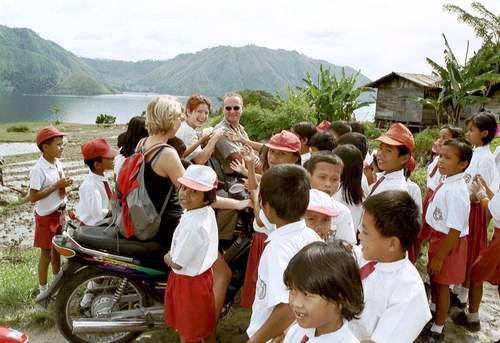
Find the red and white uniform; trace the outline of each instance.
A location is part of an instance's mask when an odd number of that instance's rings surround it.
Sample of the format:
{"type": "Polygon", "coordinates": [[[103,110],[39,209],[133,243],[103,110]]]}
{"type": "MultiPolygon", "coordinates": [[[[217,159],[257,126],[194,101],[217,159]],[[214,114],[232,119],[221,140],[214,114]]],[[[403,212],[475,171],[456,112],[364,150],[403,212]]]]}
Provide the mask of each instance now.
{"type": "Polygon", "coordinates": [[[334,238],[344,240],[353,245],[357,244],[356,233],[354,226],[352,217],[351,212],[347,206],[340,202],[336,200],[332,197],[333,206],[338,214],[331,219],[331,229],[334,233],[334,238]]]}
{"type": "MultiPolygon", "coordinates": [[[[65,221],[64,214],[64,209],[67,201],[67,197],[61,194],[59,190],[55,190],[46,197],[35,202],[35,227],[34,246],[44,249],[50,249],[54,235],[59,234],[61,231],[65,221]]],[[[53,163],[48,162],[42,155],[38,160],[30,172],[30,189],[40,191],[49,186],[55,183],[60,179],[64,177],[64,172],[62,168],[62,164],[57,157],[53,163]]]]}
{"type": "MultiPolygon", "coordinates": [[[[349,326],[354,335],[360,340],[369,339],[378,343],[407,342],[412,342],[416,339],[427,322],[431,319],[431,315],[423,282],[415,266],[405,257],[404,259],[389,263],[377,262],[373,271],[362,281],[365,305],[360,319],[350,321],[349,326]]],[[[362,267],[369,262],[362,258],[361,246],[356,246],[354,250],[359,266],[362,267]]]]}
{"type": "Polygon", "coordinates": [[[78,217],[83,224],[89,226],[105,224],[108,220],[105,220],[110,208],[110,199],[105,187],[105,182],[110,184],[105,176],[99,175],[89,171],[89,174],[86,176],[79,189],[79,201],[76,207],[76,212],[78,217]]]}
{"type": "MultiPolygon", "coordinates": [[[[349,204],[345,198],[344,199],[343,187],[341,186],[339,190],[334,194],[333,199],[338,202],[346,206],[350,212],[354,229],[356,233],[360,226],[362,218],[363,209],[362,207],[362,203],[356,204],[349,204]]],[[[368,195],[368,192],[364,193],[368,195]]]]}
{"type": "Polygon", "coordinates": [[[426,212],[428,207],[429,201],[433,194],[435,189],[444,178],[439,172],[438,165],[439,155],[437,155],[429,165],[427,169],[427,184],[426,182],[427,188],[424,198],[422,202],[422,228],[418,238],[417,249],[417,254],[420,250],[422,242],[429,240],[431,232],[429,225],[425,222],[426,212]]]}
{"type": "Polygon", "coordinates": [[[316,328],[304,328],[300,327],[297,323],[293,324],[287,331],[287,333],[284,339],[284,343],[299,343],[303,342],[312,343],[359,343],[359,341],[352,333],[349,328],[347,320],[343,320],[343,325],[336,331],[325,334],[319,336],[315,336],[316,328]]]}
{"type": "Polygon", "coordinates": [[[256,295],[252,307],[252,314],[249,326],[247,330],[248,337],[252,337],[267,320],[276,306],[281,303],[288,303],[288,291],[283,280],[283,274],[289,262],[294,255],[307,244],[322,240],[315,231],[307,227],[304,220],[300,220],[278,228],[269,234],[264,251],[261,257],[258,269],[258,278],[256,286],[256,295]]]}
{"type": "Polygon", "coordinates": [[[190,210],[184,213],[173,235],[172,244],[170,251],[170,255],[174,263],[181,266],[181,269],[172,269],[169,275],[165,295],[165,321],[167,326],[175,328],[186,341],[199,341],[207,337],[214,331],[216,326],[215,305],[213,290],[213,280],[211,268],[218,256],[218,230],[214,211],[209,205],[201,208],[190,210]]]}
{"type": "Polygon", "coordinates": [[[369,195],[374,195],[385,191],[394,190],[399,190],[408,191],[408,186],[404,174],[404,170],[403,169],[389,173],[382,173],[376,182],[371,186],[369,195]],[[381,177],[383,179],[380,183],[381,177]]]}
{"type": "Polygon", "coordinates": [[[469,225],[468,221],[470,208],[469,194],[463,176],[463,172],[455,175],[445,178],[442,185],[436,188],[432,199],[429,204],[426,215],[426,221],[432,230],[430,238],[429,257],[429,262],[439,250],[451,229],[461,232],[459,240],[444,260],[440,273],[432,275],[432,280],[437,283],[442,284],[461,284],[465,279],[467,252],[467,236],[469,232],[469,225]]]}

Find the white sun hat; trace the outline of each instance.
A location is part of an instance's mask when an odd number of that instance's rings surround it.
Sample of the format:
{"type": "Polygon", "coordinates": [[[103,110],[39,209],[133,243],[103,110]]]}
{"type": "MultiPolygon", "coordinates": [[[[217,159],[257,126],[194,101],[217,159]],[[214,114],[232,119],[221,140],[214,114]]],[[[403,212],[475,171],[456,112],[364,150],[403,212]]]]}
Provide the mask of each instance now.
{"type": "Polygon", "coordinates": [[[310,189],[310,193],[309,202],[307,209],[307,211],[315,212],[326,215],[331,217],[337,216],[337,211],[334,206],[333,201],[329,195],[319,190],[315,189],[310,189]]]}
{"type": "Polygon", "coordinates": [[[209,191],[217,187],[218,183],[217,176],[214,170],[207,166],[194,164],[189,166],[182,177],[178,178],[178,182],[187,187],[195,190],[204,192],[209,191]]]}

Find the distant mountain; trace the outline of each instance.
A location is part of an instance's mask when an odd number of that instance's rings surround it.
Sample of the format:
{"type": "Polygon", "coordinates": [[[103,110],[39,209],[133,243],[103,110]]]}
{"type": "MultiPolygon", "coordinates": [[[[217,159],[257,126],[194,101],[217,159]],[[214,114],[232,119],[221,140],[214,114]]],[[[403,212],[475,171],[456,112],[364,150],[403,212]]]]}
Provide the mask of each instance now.
{"type": "Polygon", "coordinates": [[[102,82],[98,74],[78,57],[53,42],[44,39],[30,29],[20,28],[10,28],[0,25],[0,92],[13,92],[37,94],[75,94],[86,95],[112,93],[111,89],[102,82]],[[83,86],[77,83],[84,81],[83,86]]]}
{"type": "MultiPolygon", "coordinates": [[[[320,64],[331,68],[333,73],[340,75],[342,68],[323,60],[313,59],[295,51],[277,50],[252,45],[241,47],[221,46],[202,50],[196,53],[178,55],[172,59],[164,61],[147,60],[136,62],[83,58],[75,55],[52,42],[44,39],[30,29],[8,28],[0,25],[0,92],[11,92],[49,94],[77,94],[81,95],[104,94],[119,91],[135,91],[164,93],[178,95],[187,95],[199,93],[211,96],[219,96],[230,90],[255,89],[284,94],[288,87],[301,86],[308,71],[314,76],[318,73],[320,64]]],[[[364,84],[371,81],[363,75],[359,75],[357,84],[364,84]]],[[[345,70],[347,74],[355,73],[356,69],[346,66],[345,70]]]]}

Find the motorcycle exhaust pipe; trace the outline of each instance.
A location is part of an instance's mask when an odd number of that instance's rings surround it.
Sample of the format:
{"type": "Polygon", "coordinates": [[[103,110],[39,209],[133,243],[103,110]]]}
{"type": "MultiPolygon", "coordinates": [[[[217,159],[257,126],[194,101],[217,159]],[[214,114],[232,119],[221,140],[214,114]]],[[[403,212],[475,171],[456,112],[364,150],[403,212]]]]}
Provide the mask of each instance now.
{"type": "Polygon", "coordinates": [[[117,320],[81,319],[77,319],[72,322],[72,330],[73,334],[101,333],[129,332],[141,332],[151,327],[145,320],[117,320]]]}

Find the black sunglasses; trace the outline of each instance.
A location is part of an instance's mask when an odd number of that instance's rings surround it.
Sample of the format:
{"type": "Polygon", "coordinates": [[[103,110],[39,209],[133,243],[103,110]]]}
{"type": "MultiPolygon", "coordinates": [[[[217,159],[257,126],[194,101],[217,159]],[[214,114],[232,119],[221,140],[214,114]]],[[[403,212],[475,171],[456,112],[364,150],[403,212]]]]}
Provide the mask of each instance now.
{"type": "Polygon", "coordinates": [[[225,110],[228,111],[234,110],[235,111],[239,111],[241,107],[239,106],[225,106],[225,110]]]}

